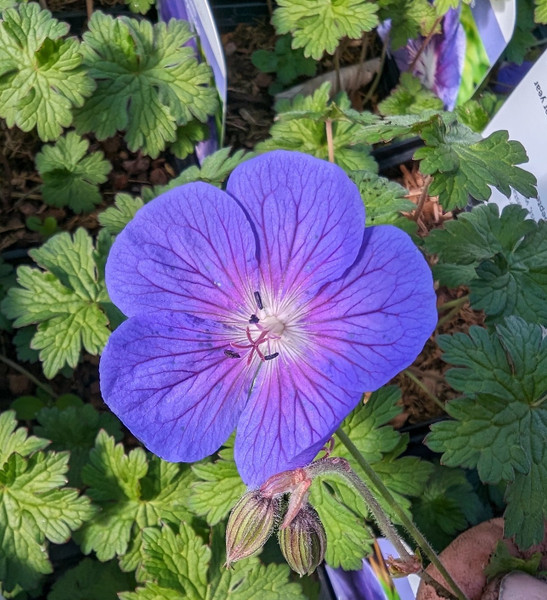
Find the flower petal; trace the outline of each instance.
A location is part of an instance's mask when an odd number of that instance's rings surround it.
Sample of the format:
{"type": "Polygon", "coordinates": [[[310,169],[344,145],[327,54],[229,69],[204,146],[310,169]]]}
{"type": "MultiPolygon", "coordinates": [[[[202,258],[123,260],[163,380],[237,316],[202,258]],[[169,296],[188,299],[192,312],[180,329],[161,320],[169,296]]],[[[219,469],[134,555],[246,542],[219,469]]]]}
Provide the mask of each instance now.
{"type": "Polygon", "coordinates": [[[139,210],[135,217],[118,236],[110,252],[106,268],[106,283],[112,301],[128,316],[162,310],[188,312],[211,318],[226,319],[228,315],[242,309],[243,299],[257,289],[258,270],[255,256],[256,242],[250,223],[238,204],[227,194],[206,183],[191,183],[162,194],[139,210]]]}
{"type": "Polygon", "coordinates": [[[229,178],[227,189],[243,206],[256,226],[260,249],[259,262],[262,276],[267,288],[275,291],[281,297],[297,287],[302,288],[304,297],[312,296],[324,283],[338,276],[354,262],[360,247],[365,216],[364,206],[357,187],[340,167],[302,153],[281,151],[275,151],[257,157],[238,166],[229,178]]]}
{"type": "Polygon", "coordinates": [[[238,423],[235,447],[235,460],[242,479],[251,488],[257,487],[273,474],[306,465],[312,461],[348,413],[358,404],[363,393],[351,393],[343,390],[310,361],[304,360],[288,364],[279,357],[269,362],[265,362],[259,370],[254,389],[238,423]]]}
{"type": "Polygon", "coordinates": [[[140,439],[149,450],[168,461],[193,461],[201,459],[217,450],[235,428],[241,411],[247,399],[252,378],[245,361],[227,358],[222,350],[227,346],[228,328],[193,316],[168,312],[132,317],[113,332],[101,357],[100,368],[101,391],[106,403],[136,437],[140,439]]]}
{"type": "Polygon", "coordinates": [[[408,235],[395,227],[388,225],[366,228],[360,258],[344,277],[328,286],[310,304],[308,322],[318,365],[332,381],[347,389],[364,392],[376,390],[413,362],[434,330],[437,321],[436,300],[431,271],[425,260],[408,235]]]}

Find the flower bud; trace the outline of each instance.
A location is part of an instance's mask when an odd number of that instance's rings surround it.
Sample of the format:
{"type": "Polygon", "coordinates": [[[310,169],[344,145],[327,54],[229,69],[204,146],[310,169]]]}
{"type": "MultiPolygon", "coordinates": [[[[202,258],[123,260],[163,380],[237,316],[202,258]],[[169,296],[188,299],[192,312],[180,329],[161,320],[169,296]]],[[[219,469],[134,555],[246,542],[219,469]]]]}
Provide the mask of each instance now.
{"type": "Polygon", "coordinates": [[[301,576],[313,573],[319,564],[323,561],[326,547],[326,535],[317,512],[307,503],[297,514],[287,527],[279,529],[278,538],[281,550],[290,567],[301,576]]]}
{"type": "Polygon", "coordinates": [[[244,494],[232,509],[228,522],[226,532],[226,567],[230,567],[232,563],[252,555],[262,548],[268,539],[278,519],[279,503],[276,498],[265,498],[258,489],[244,494]]]}

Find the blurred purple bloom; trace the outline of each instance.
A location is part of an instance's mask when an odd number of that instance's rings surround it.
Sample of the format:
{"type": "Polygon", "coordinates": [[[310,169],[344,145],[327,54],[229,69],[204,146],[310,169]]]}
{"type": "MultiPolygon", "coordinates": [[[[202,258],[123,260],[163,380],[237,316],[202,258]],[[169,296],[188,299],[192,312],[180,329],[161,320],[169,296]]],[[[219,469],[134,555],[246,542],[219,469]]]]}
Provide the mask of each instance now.
{"type": "Polygon", "coordinates": [[[410,238],[396,227],[380,226],[364,230],[364,207],[357,188],[340,167],[300,153],[276,151],[248,160],[233,171],[225,192],[205,183],[191,183],[167,192],[143,207],[116,239],[106,265],[106,283],[112,300],[129,318],[111,336],[102,357],[100,368],[102,397],[123,422],[152,452],[169,461],[196,461],[216,451],[237,426],[235,457],[242,479],[253,488],[273,474],[309,463],[365,392],[379,388],[414,360],[437,323],[431,271],[410,238]]]}
{"type": "MultiPolygon", "coordinates": [[[[434,92],[443,102],[446,110],[453,110],[457,99],[464,65],[466,42],[465,32],[460,22],[460,9],[449,9],[441,21],[441,33],[433,35],[422,50],[426,39],[422,36],[408,41],[406,46],[392,52],[398,67],[400,71],[410,71],[421,81],[424,86],[434,92]]],[[[384,40],[389,28],[385,26],[380,31],[384,40]]]]}

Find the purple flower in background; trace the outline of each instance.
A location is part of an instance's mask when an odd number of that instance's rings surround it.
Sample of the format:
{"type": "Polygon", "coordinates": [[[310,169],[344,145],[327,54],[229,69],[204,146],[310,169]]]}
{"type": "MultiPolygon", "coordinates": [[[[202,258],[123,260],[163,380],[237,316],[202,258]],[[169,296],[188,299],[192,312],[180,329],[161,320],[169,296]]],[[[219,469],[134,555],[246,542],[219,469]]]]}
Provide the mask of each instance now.
{"type": "MultiPolygon", "coordinates": [[[[460,9],[449,9],[441,21],[441,32],[433,35],[428,42],[424,36],[409,41],[405,47],[396,50],[392,53],[400,71],[410,71],[419,78],[423,85],[435,93],[443,102],[446,110],[452,110],[456,103],[462,76],[465,56],[466,40],[465,32],[460,22],[460,9]]],[[[385,39],[390,27],[385,25],[380,30],[380,35],[385,39]]]]}
{"type": "Polygon", "coordinates": [[[226,193],[206,183],[192,183],[166,192],[142,208],[116,239],[106,265],[106,282],[112,301],[129,317],[110,337],[100,363],[101,390],[108,405],[149,450],[169,461],[196,461],[215,452],[236,428],[235,459],[245,484],[255,488],[273,474],[309,463],[360,399],[363,392],[377,389],[414,361],[436,324],[435,296],[430,269],[410,238],[396,227],[380,226],[364,229],[365,213],[359,191],[340,167],[301,153],[276,151],[251,159],[236,168],[229,179],[226,193]]]}

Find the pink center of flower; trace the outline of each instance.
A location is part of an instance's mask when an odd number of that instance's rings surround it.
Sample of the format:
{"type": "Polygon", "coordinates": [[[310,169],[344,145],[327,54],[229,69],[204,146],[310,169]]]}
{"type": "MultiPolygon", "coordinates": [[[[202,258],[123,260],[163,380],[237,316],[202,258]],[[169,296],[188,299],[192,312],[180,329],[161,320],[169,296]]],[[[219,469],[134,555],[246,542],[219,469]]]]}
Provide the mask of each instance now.
{"type": "Polygon", "coordinates": [[[291,354],[303,347],[306,337],[299,323],[302,312],[284,303],[276,303],[268,298],[264,304],[259,292],[254,292],[254,299],[258,308],[245,323],[244,329],[240,330],[243,338],[229,344],[234,350],[224,350],[225,355],[230,358],[241,358],[241,354],[237,350],[247,350],[247,365],[251,364],[255,356],[262,361],[268,361],[278,357],[280,353],[291,354]]]}

